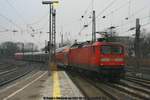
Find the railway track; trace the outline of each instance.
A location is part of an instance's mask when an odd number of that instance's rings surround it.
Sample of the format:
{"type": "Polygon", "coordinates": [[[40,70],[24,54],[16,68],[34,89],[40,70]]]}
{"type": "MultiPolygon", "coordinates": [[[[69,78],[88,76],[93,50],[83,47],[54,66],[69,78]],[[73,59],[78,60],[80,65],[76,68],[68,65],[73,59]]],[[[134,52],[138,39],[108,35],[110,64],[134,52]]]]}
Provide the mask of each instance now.
{"type": "Polygon", "coordinates": [[[113,87],[112,87],[105,83],[100,81],[101,80],[89,78],[89,76],[86,76],[82,74],[79,75],[79,74],[72,75],[72,73],[69,73],[67,72],[69,76],[70,76],[73,81],[81,91],[85,97],[89,98],[94,97],[102,97],[106,98],[110,100],[114,100],[119,99],[121,100],[126,99],[138,99],[138,98],[130,96],[131,95],[126,94],[123,92],[121,92],[117,89],[113,87]],[[88,85],[87,87],[86,85],[79,83],[84,80],[88,85]],[[99,91],[97,92],[95,94],[95,91],[99,91]],[[94,89],[92,88],[89,87],[94,87],[94,89]],[[87,89],[88,86],[88,91],[87,89]],[[90,89],[90,93],[89,91],[90,89]]]}
{"type": "Polygon", "coordinates": [[[0,72],[0,86],[2,86],[15,80],[29,73],[33,70],[33,67],[30,66],[30,67],[24,65],[24,67],[15,67],[12,69],[7,70],[3,72],[0,72]]]}
{"type": "Polygon", "coordinates": [[[0,62],[0,73],[5,72],[9,70],[12,70],[16,68],[25,66],[27,64],[24,62],[20,62],[16,61],[12,62],[8,62],[4,61],[6,62],[0,62]]]}
{"type": "Polygon", "coordinates": [[[110,86],[110,85],[107,84],[102,82],[92,82],[94,81],[90,79],[86,79],[88,83],[89,82],[90,83],[105,94],[106,94],[106,97],[107,95],[110,99],[115,100],[120,99],[118,100],[129,99],[137,99],[137,98],[130,96],[129,95],[124,93],[125,92],[117,91],[119,90],[115,88],[110,86]]]}
{"type": "Polygon", "coordinates": [[[143,79],[139,78],[133,77],[130,76],[129,78],[129,76],[124,79],[124,80],[132,82],[137,84],[146,88],[149,88],[150,90],[150,80],[143,79]]]}
{"type": "Polygon", "coordinates": [[[148,80],[144,79],[131,76],[127,76],[126,78],[128,79],[137,81],[142,82],[149,84],[150,84],[150,80],[148,80]]]}
{"type": "Polygon", "coordinates": [[[0,72],[4,71],[5,70],[11,69],[11,66],[13,65],[7,64],[1,64],[0,67],[0,72]]]}
{"type": "MultiPolygon", "coordinates": [[[[79,73],[78,73],[72,76],[71,75],[71,73],[68,73],[69,75],[70,76],[74,78],[71,78],[75,83],[79,88],[84,95],[89,98],[94,96],[96,95],[91,96],[93,95],[92,94],[88,94],[86,90],[83,88],[87,88],[87,86],[80,84],[79,85],[79,81],[83,81],[83,80],[87,82],[92,88],[92,85],[95,89],[96,90],[89,89],[94,92],[97,91],[99,91],[99,93],[102,93],[104,97],[106,97],[113,100],[119,99],[120,100],[128,99],[128,100],[132,99],[141,100],[141,99],[148,100],[150,99],[150,90],[145,87],[146,86],[141,85],[129,80],[121,80],[121,81],[117,83],[113,83],[101,81],[97,78],[93,79],[95,78],[90,78],[90,76],[85,75],[84,76],[81,72],[79,76],[79,73]]],[[[144,83],[144,81],[140,82],[142,84],[146,84],[148,83],[144,83]]],[[[101,94],[96,94],[99,96],[101,96],[101,94]]],[[[135,78],[136,82],[138,81],[135,78]]]]}
{"type": "Polygon", "coordinates": [[[83,78],[78,75],[76,75],[76,74],[71,72],[67,72],[68,75],[79,89],[86,98],[86,99],[90,99],[92,97],[99,97],[103,98],[101,97],[109,99],[109,97],[105,97],[107,96],[102,92],[100,91],[92,85],[90,85],[92,84],[88,82],[83,78]]]}
{"type": "Polygon", "coordinates": [[[0,76],[5,75],[3,74],[11,73],[11,72],[16,70],[18,68],[14,68],[12,69],[0,72],[0,76]]]}
{"type": "Polygon", "coordinates": [[[117,89],[121,92],[123,92],[135,98],[144,99],[145,100],[149,100],[150,99],[150,95],[147,93],[149,92],[143,89],[132,85],[121,83],[116,84],[106,83],[107,85],[117,89]]]}

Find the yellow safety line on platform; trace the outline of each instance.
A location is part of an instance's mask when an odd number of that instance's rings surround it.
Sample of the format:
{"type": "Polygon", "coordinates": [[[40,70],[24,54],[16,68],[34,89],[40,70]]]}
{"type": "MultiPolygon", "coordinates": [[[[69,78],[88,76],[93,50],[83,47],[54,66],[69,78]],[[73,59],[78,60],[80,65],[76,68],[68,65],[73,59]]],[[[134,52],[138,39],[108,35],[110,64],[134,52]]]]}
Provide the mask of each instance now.
{"type": "Polygon", "coordinates": [[[57,70],[57,66],[55,64],[51,64],[51,68],[53,80],[53,97],[61,97],[60,85],[59,78],[57,70]]]}

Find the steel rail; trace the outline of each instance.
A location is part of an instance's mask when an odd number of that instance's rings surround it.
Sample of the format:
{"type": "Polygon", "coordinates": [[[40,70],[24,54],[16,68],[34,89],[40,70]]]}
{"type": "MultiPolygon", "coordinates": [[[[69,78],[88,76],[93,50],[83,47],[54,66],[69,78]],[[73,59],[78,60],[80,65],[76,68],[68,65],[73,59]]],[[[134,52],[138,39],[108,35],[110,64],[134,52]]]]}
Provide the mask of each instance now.
{"type": "MultiPolygon", "coordinates": [[[[30,71],[27,67],[26,69],[22,68],[23,69],[18,70],[11,74],[10,74],[9,78],[7,75],[7,78],[9,79],[3,80],[0,82],[0,86],[2,86],[11,82],[26,75],[31,72],[32,72],[33,68],[30,69],[30,71]],[[10,78],[10,76],[11,76],[11,77],[10,78]]],[[[4,76],[4,78],[5,78],[5,77],[4,76]]]]}
{"type": "Polygon", "coordinates": [[[120,84],[112,84],[108,83],[106,84],[117,89],[131,95],[132,96],[137,97],[141,99],[146,99],[144,100],[150,99],[150,98],[149,94],[146,94],[141,91],[140,91],[133,89],[130,88],[126,86],[124,86],[120,84]]]}
{"type": "Polygon", "coordinates": [[[137,80],[127,78],[123,79],[126,80],[140,85],[147,88],[150,88],[150,84],[149,84],[142,82],[141,82],[137,80]]]}

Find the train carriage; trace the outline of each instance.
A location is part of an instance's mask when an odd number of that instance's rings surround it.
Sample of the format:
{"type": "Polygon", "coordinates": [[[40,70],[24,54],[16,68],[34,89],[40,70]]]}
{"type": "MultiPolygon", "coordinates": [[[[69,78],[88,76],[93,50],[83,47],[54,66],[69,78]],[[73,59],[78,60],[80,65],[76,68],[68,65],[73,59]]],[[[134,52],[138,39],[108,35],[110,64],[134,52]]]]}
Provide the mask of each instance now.
{"type": "Polygon", "coordinates": [[[15,59],[18,60],[32,61],[35,62],[47,62],[48,60],[48,54],[44,52],[29,52],[25,53],[15,53],[15,59]]]}
{"type": "MultiPolygon", "coordinates": [[[[125,50],[123,45],[119,43],[109,42],[100,42],[98,41],[93,43],[91,42],[77,43],[71,46],[67,46],[60,48],[56,50],[55,60],[57,64],[62,66],[64,67],[80,69],[85,70],[89,72],[93,72],[100,76],[104,77],[113,78],[119,79],[124,77],[125,73],[125,50]]],[[[48,60],[48,54],[44,52],[33,52],[35,53],[29,52],[31,53],[17,53],[15,54],[15,58],[19,60],[35,61],[40,62],[47,62],[48,60]]]]}

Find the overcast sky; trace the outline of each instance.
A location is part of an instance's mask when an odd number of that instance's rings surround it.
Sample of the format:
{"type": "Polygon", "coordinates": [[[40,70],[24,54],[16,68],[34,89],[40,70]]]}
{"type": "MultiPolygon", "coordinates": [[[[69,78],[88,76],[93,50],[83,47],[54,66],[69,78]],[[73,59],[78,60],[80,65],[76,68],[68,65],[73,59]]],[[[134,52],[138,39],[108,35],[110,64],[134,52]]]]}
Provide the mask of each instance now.
{"type": "MultiPolygon", "coordinates": [[[[96,12],[97,19],[96,20],[97,31],[102,31],[107,28],[111,26],[119,26],[116,30],[118,31],[119,35],[128,36],[132,36],[130,35],[134,33],[134,31],[130,32],[126,32],[130,27],[134,27],[135,25],[135,18],[141,18],[141,24],[144,24],[150,22],[150,8],[149,3],[150,5],[150,0],[59,0],[59,6],[55,9],[57,9],[57,42],[61,41],[60,40],[60,33],[64,34],[65,41],[68,38],[72,40],[77,39],[80,41],[84,41],[90,39],[91,39],[91,25],[88,26],[88,27],[81,31],[80,36],[79,33],[80,31],[83,27],[83,25],[90,23],[91,19],[90,17],[92,13],[92,1],[94,1],[93,6],[96,12]],[[106,16],[105,20],[101,17],[106,16]],[[128,21],[124,19],[128,17],[128,21]],[[80,16],[84,16],[83,18],[80,16]]],[[[42,5],[42,0],[0,0],[0,42],[6,41],[25,42],[32,42],[36,43],[39,47],[43,47],[44,45],[45,40],[48,40],[48,34],[45,32],[48,32],[48,22],[49,6],[47,5],[42,5]],[[14,33],[11,31],[16,30],[19,32],[14,33]],[[35,30],[34,32],[32,31],[35,30]]],[[[150,25],[148,25],[141,28],[145,28],[148,30],[150,25]]]]}

